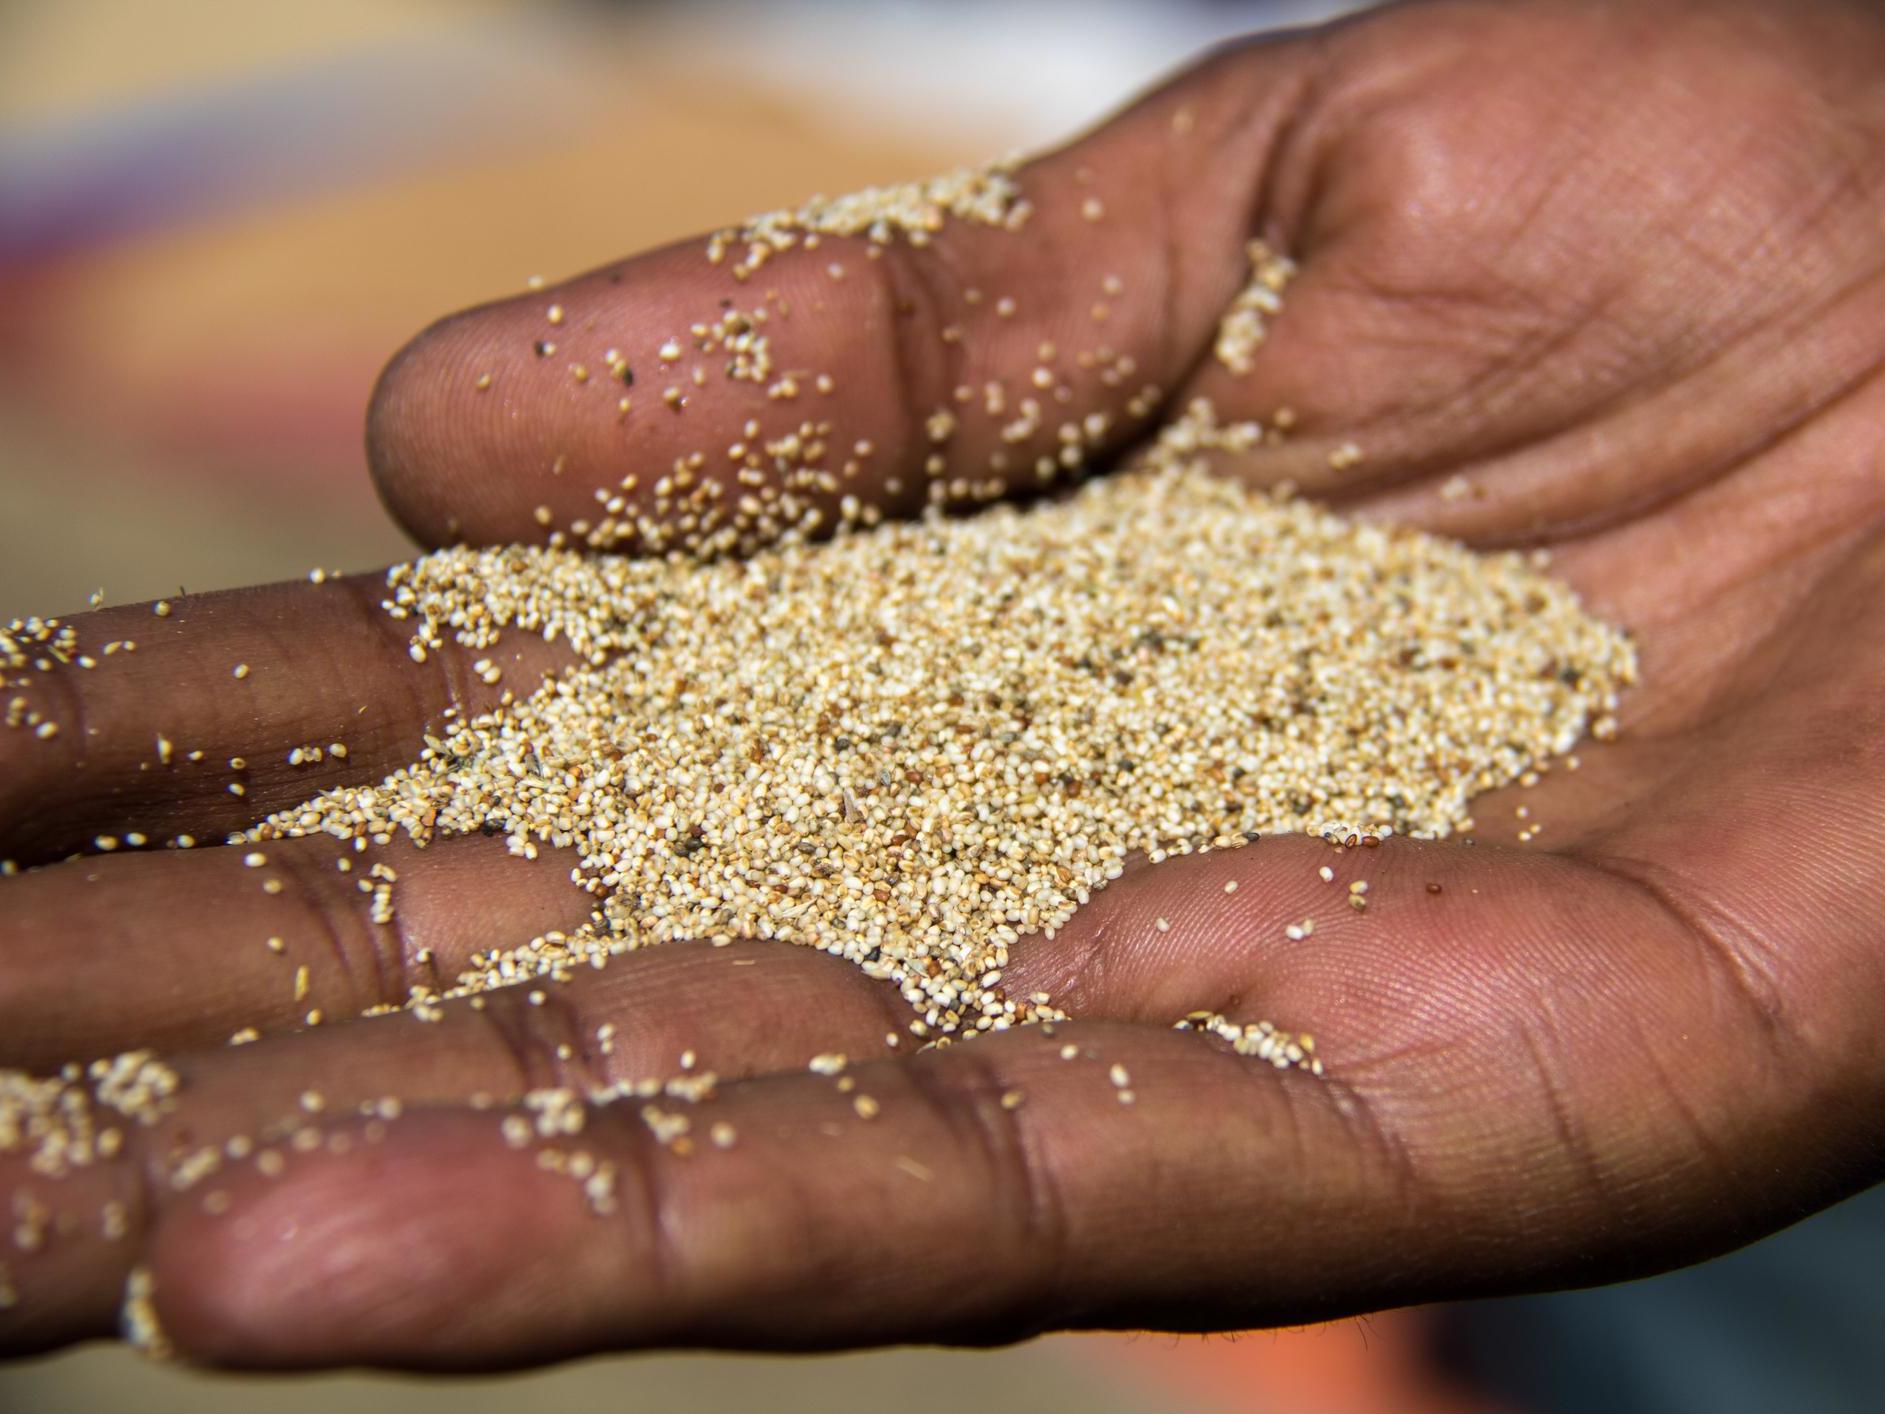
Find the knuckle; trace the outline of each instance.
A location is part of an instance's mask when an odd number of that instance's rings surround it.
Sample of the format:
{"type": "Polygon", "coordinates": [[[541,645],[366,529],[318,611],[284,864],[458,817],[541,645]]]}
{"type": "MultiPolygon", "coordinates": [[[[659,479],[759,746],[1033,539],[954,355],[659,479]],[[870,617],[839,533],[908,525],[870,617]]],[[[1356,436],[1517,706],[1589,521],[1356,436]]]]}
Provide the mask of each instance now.
{"type": "Polygon", "coordinates": [[[920,1056],[908,1070],[918,1093],[980,1159],[991,1212],[998,1214],[999,1239],[1018,1251],[1030,1276],[1024,1284],[1032,1289],[1018,1297],[1023,1309],[1037,1310],[1066,1247],[1068,1225],[1064,1204],[1023,1108],[1012,1108],[1002,1102],[1011,1089],[995,1059],[958,1047],[933,1060],[920,1056]]]}
{"type": "Polygon", "coordinates": [[[599,1056],[586,1039],[582,1012],[554,989],[514,986],[484,994],[484,1007],[477,1013],[502,1053],[510,1060],[521,1093],[544,1089],[570,1089],[586,1094],[605,1087],[608,1082],[599,1056]]]}
{"type": "Polygon", "coordinates": [[[375,919],[372,894],[359,888],[365,877],[357,868],[343,874],[333,864],[341,856],[337,850],[333,860],[315,857],[324,838],[316,836],[305,842],[291,841],[268,852],[269,867],[294,893],[299,911],[313,927],[329,961],[326,973],[346,989],[346,1005],[353,1010],[403,1003],[408,995],[411,970],[410,943],[398,925],[375,919]]]}

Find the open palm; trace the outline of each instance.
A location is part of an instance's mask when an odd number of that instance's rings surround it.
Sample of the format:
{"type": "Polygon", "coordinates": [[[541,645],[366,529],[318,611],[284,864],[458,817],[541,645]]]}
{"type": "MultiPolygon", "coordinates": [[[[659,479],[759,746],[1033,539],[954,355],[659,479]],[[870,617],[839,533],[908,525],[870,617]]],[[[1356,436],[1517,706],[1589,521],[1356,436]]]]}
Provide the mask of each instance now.
{"type": "MultiPolygon", "coordinates": [[[[1478,804],[1471,838],[1339,849],[1301,837],[1133,868],[1055,936],[1016,945],[1005,986],[1049,992],[1080,1020],[915,1054],[902,1001],[837,959],[776,944],[666,945],[562,984],[446,1004],[438,1021],[352,1017],[500,947],[588,916],[565,861],[523,861],[479,836],[375,851],[400,877],[398,916],[381,925],[330,838],[273,843],[259,868],[216,841],[273,809],[404,765],[442,714],[496,701],[463,649],[414,662],[373,578],[271,587],[74,618],[71,647],[19,635],[0,747],[0,853],[26,869],[0,886],[0,1062],[32,1070],[145,1046],[169,1056],[183,1086],[117,1153],[51,1177],[0,1149],[0,1187],[31,1238],[4,1253],[0,1348],[37,1349],[109,1330],[130,1268],[151,1270],[157,1314],[183,1352],[227,1364],[491,1367],[634,1345],[825,1347],[900,1340],[1001,1340],[1061,1326],[1252,1327],[1445,1297],[1610,1280],[1721,1252],[1885,1177],[1885,388],[1880,387],[1885,23],[1859,6],[1459,4],[1418,5],[1220,53],[1082,141],[1018,172],[1034,212],[1022,234],[955,223],[922,248],[841,238],[777,256],[745,287],[691,242],[444,322],[395,360],[373,405],[371,450],[388,504],[425,542],[530,540],[597,512],[596,489],[786,415],[754,385],[716,384],[663,404],[656,345],[764,285],[790,303],[775,357],[832,381],[788,412],[875,452],[851,491],[895,513],[920,504],[929,416],[961,387],[1024,386],[1044,344],[1109,343],[1130,377],[1074,377],[1068,415],[1108,414],[1106,455],[1124,454],[1155,420],[1126,410],[1210,397],[1223,418],[1291,416],[1294,432],[1221,468],[1486,546],[1540,546],[1592,607],[1638,637],[1643,673],[1615,740],[1478,804]],[[699,1119],[731,1124],[738,1142],[675,1153],[631,1113],[596,1110],[576,1144],[617,1172],[610,1213],[498,1127],[529,1091],[671,1075],[688,1049],[721,1078],[699,1119]],[[1244,375],[1210,357],[1255,236],[1298,260],[1287,310],[1244,375]],[[1276,1070],[1171,1024],[1196,1009],[1314,1032],[1325,1075],[1276,1070]],[[629,414],[596,377],[610,346],[648,370],[629,414]],[[850,1055],[849,1090],[805,1066],[824,1051],[850,1055]],[[272,1174],[233,1135],[282,1154],[272,1174]]],[[[1001,445],[994,420],[964,419],[946,455],[974,468],[1001,445]]],[[[563,662],[556,647],[507,639],[505,686],[563,662]]]]}

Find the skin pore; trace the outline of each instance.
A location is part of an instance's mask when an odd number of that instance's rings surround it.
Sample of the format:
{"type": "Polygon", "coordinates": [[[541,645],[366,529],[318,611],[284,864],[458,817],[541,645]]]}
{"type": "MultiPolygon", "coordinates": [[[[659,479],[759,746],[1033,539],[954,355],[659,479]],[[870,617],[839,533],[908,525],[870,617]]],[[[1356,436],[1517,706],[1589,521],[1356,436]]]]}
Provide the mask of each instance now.
{"type": "MultiPolygon", "coordinates": [[[[54,1180],[0,1151],[13,1234],[0,1348],[25,1353],[111,1331],[130,1271],[149,1271],[149,1309],[180,1354],[230,1365],[490,1368],[658,1344],[822,1349],[903,1340],[990,1342],[1073,1325],[1233,1330],[1435,1299],[1611,1280],[1702,1258],[1770,1231],[1885,1177],[1885,854],[1885,479],[1879,465],[1885,23],[1862,5],[1530,3],[1419,4],[1219,52],[1088,136],[1015,172],[1033,211],[1020,229],[951,219],[923,246],[830,234],[739,281],[696,240],[445,320],[394,359],[370,409],[370,456],[388,507],[425,544],[535,542],[598,513],[597,489],[652,509],[656,472],[778,410],[763,383],[664,383],[661,344],[723,306],[791,302],[772,357],[831,380],[800,395],[834,446],[869,445],[849,492],[892,517],[921,507],[932,416],[961,386],[1028,385],[1043,349],[1092,346],[1095,304],[1131,378],[1071,377],[1068,413],[1116,415],[1090,453],[1103,466],[1156,424],[1126,409],[1149,386],[1164,412],[1205,396],[1225,419],[1293,415],[1289,437],[1216,459],[1218,471],[1488,547],[1541,548],[1594,612],[1632,632],[1643,664],[1614,740],[1579,748],[1580,765],[1478,800],[1473,842],[1394,840],[1365,851],[1296,836],[1132,869],[1054,936],[1017,944],[1005,985],[1047,991],[1081,1020],[917,1053],[896,994],[834,958],[774,943],[666,944],[545,990],[448,1005],[439,1020],[341,1019],[400,999],[420,952],[447,960],[587,916],[564,859],[520,860],[478,835],[370,854],[400,877],[398,928],[382,927],[330,838],[271,843],[271,894],[223,835],[330,785],[373,780],[411,760],[448,708],[468,714],[569,661],[568,648],[513,634],[486,654],[447,642],[416,663],[377,576],[263,587],[72,619],[97,666],[30,673],[27,708],[58,731],[0,730],[0,906],[0,1064],[44,1074],[69,1061],[154,1046],[177,1086],[109,1111],[119,1148],[54,1180]],[[674,1076],[684,1050],[719,1074],[709,1118],[739,1137],[681,1154],[632,1112],[545,1135],[526,1094],[674,1076]],[[1248,279],[1252,238],[1296,261],[1286,307],[1243,374],[1211,357],[1218,320],[1248,279]],[[1193,1010],[1314,1029],[1324,1076],[1275,1069],[1170,1023],[1193,1010]],[[270,1132],[278,1173],[246,1154],[197,1187],[170,1182],[178,1157],[270,1132]],[[306,996],[285,1007],[272,936],[315,936],[306,996]],[[204,848],[96,850],[132,834],[204,848]],[[614,1197],[599,1215],[585,1178],[607,1164],[614,1197]],[[155,702],[174,762],[152,771],[155,702]],[[226,1046],[235,1017],[262,1018],[253,1044],[226,1046]],[[1366,911],[1331,902],[1365,878],[1366,911]],[[637,376],[604,378],[614,346],[637,376]]],[[[978,468],[1002,448],[997,419],[964,416],[948,453],[978,468]]]]}

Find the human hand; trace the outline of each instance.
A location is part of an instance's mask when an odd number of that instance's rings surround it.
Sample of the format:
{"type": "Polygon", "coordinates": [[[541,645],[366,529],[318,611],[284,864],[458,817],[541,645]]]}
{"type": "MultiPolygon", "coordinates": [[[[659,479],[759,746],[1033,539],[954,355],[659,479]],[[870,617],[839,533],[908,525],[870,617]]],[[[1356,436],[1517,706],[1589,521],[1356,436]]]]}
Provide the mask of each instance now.
{"type": "MultiPolygon", "coordinates": [[[[168,1055],[182,1087],[152,1127],[126,1122],[123,1152],[52,1181],[0,1151],[15,1229],[0,1342],[31,1350],[108,1330],[129,1268],[149,1267],[164,1328],[186,1355],[231,1364],[486,1367],[654,1344],[789,1348],[1006,1339],[1063,1326],[1252,1327],[1434,1299],[1616,1279],[1719,1252],[1878,1180],[1881,1164],[1885,717],[1885,483],[1876,466],[1881,21],[1855,6],[1477,4],[1422,5],[1221,53],[1085,140],[1018,173],[1035,211],[1021,234],[952,223],[924,250],[840,240],[777,258],[744,287],[690,243],[446,322],[395,361],[372,410],[373,459],[390,506],[423,540],[509,541],[596,514],[593,492],[777,411],[758,387],[712,385],[676,414],[658,399],[658,342],[763,284],[797,304],[773,338],[789,367],[830,371],[830,441],[876,446],[857,493],[899,512],[919,503],[928,414],[959,384],[1026,383],[1040,343],[1090,344],[1094,303],[1137,376],[1116,386],[1075,378],[1071,413],[1119,413],[1105,456],[1131,445],[1127,399],[1151,383],[1167,407],[1206,395],[1227,419],[1295,410],[1295,433],[1222,469],[1485,545],[1550,546],[1555,570],[1639,640],[1644,674],[1613,744],[1476,806],[1476,842],[1395,840],[1363,853],[1290,837],[1133,870],[1057,934],[1015,947],[1007,986],[1048,991],[1081,1020],[914,1055],[887,1049],[901,1001],[832,957],[770,944],[652,948],[547,993],[449,1005],[438,1025],[344,1016],[402,998],[424,950],[448,976],[479,948],[582,920],[590,905],[558,864],[532,866],[477,836],[378,853],[401,877],[396,926],[377,926],[327,838],[271,844],[265,894],[237,848],[61,858],[101,836],[214,840],[271,810],[410,761],[441,711],[493,700],[459,649],[414,665],[372,579],[285,586],[80,616],[72,626],[98,667],[8,672],[57,735],[0,731],[0,854],[36,868],[0,884],[0,1060],[34,1069],[147,1045],[168,1055]],[[735,1146],[682,1158],[599,1110],[582,1143],[619,1172],[619,1210],[598,1218],[576,1185],[499,1140],[498,1117],[534,1088],[663,1074],[688,1047],[714,1066],[735,1146]],[[1209,358],[1255,234],[1300,262],[1286,312],[1244,376],[1209,358]],[[1169,1025],[1200,1008],[1315,1031],[1325,1076],[1276,1071],[1169,1025]],[[178,1191],[178,1160],[297,1114],[314,1144],[272,1178],[247,1158],[178,1191]],[[619,343],[649,392],[624,419],[608,380],[572,377],[619,343]],[[839,1050],[882,1111],[867,1124],[806,1059],[839,1050]],[[1366,913],[1334,907],[1320,864],[1372,883],[1366,913]],[[291,998],[265,936],[292,939],[310,982],[291,998]],[[1105,1073],[1128,1066],[1137,1103],[1120,1106],[1105,1073]],[[295,747],[347,745],[291,768],[295,747]]],[[[947,452],[973,468],[999,447],[993,426],[965,417],[947,452]]],[[[540,641],[505,641],[506,683],[564,660],[540,641]]]]}

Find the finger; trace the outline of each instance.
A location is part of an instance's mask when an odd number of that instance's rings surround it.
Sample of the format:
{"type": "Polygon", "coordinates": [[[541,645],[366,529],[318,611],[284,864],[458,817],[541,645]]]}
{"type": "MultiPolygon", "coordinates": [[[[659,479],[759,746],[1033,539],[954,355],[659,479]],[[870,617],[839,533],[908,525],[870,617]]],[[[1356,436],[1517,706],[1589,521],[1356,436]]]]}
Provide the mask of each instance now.
{"type": "Polygon", "coordinates": [[[361,576],[259,587],[82,614],[42,633],[14,629],[0,643],[0,856],[29,865],[92,846],[102,834],[113,848],[156,847],[182,834],[208,842],[331,786],[371,780],[413,760],[426,732],[451,714],[469,714],[495,705],[506,692],[527,693],[571,655],[528,632],[511,631],[491,648],[469,649],[451,639],[414,661],[410,625],[381,607],[389,592],[380,576],[361,576]]]}
{"type": "MultiPolygon", "coordinates": [[[[109,1156],[63,1148],[22,1118],[29,1082],[21,1072],[0,1072],[0,1191],[16,1221],[8,1259],[0,1262],[0,1282],[17,1303],[0,1302],[0,1350],[37,1350],[108,1329],[124,1279],[157,1212],[192,1201],[219,1212],[228,1201],[227,1179],[251,1172],[273,1173],[326,1144],[337,1153],[352,1140],[322,1131],[326,1119],[361,1117],[369,1143],[406,1109],[430,1104],[517,1107],[529,1093],[559,1089],[578,1096],[616,1086],[699,1096],[718,1083],[782,1067],[800,1070],[819,1053],[883,1056],[898,1043],[896,998],[852,967],[812,950],[754,943],[723,947],[678,944],[627,957],[605,974],[589,973],[533,996],[518,988],[441,1005],[431,1019],[377,1018],[152,1064],[166,1091],[138,1122],[80,1085],[78,1109],[119,1130],[109,1156]]],[[[79,1134],[70,1100],[56,1121],[64,1138],[79,1134]]]]}
{"type": "Polygon", "coordinates": [[[630,549],[746,550],[793,527],[817,533],[856,514],[913,511],[933,496],[962,503],[1035,489],[1131,440],[1200,354],[1224,308],[1250,275],[1246,249],[1272,139],[1307,74],[1309,46],[1290,41],[1251,46],[1188,74],[1074,145],[1021,167],[987,203],[992,221],[956,215],[918,237],[821,233],[748,269],[748,244],[736,238],[716,263],[704,237],[443,321],[410,344],[383,374],[369,417],[370,456],[387,504],[424,542],[540,540],[551,527],[575,542],[630,549]]]}
{"type": "MultiPolygon", "coordinates": [[[[1011,1283],[1023,1263],[1046,1256],[1032,1222],[1039,1189],[1002,1188],[1041,1158],[989,1085],[994,1073],[966,1056],[940,1066],[860,1068],[851,1091],[808,1073],[730,1084],[692,1110],[695,1144],[656,1141],[634,1103],[590,1111],[579,1134],[506,1139],[507,1111],[406,1109],[393,1122],[299,1120],[314,1140],[276,1146],[282,1161],[225,1163],[213,1177],[215,1223],[197,1227],[207,1193],[158,1183],[132,1213],[158,1285],[162,1325],[192,1357],[273,1366],[341,1359],[409,1365],[501,1365],[623,1343],[744,1339],[768,1345],[858,1338],[856,1305],[884,1303],[876,1324],[886,1334],[927,1298],[932,1333],[964,1330],[989,1297],[959,1279],[968,1252],[989,1252],[996,1282],[1011,1283]],[[467,1313],[442,1340],[417,1329],[451,1283],[467,1313]],[[591,1185],[541,1168],[543,1150],[559,1150],[591,1177],[613,1164],[613,1182],[591,1185]],[[403,1281],[374,1255],[397,1211],[405,1254],[403,1281]],[[380,1336],[367,1339],[351,1310],[379,1309],[380,1336]],[[274,1292],[241,1317],[250,1282],[274,1292]],[[563,1268],[559,1295],[542,1289],[551,1262],[563,1268]],[[317,1313],[305,1283],[332,1281],[317,1313]],[[867,1121],[857,1108],[869,1098],[881,1108],[867,1121]],[[466,1221],[480,1207],[482,1238],[466,1221]],[[851,1256],[830,1248],[842,1236],[851,1256]]],[[[135,1247],[76,1229],[22,1265],[10,1344],[65,1338],[108,1315],[135,1247]]],[[[1085,1118],[1092,1138],[1119,1143],[1123,1113],[1103,1063],[1068,1064],[1032,1036],[998,1080],[1034,1091],[1056,1132],[1085,1118]]],[[[41,1208],[77,1211],[99,1194],[100,1169],[84,1169],[41,1208]]],[[[1051,1262],[1028,1285],[1055,1284],[1051,1262]]]]}
{"type": "Polygon", "coordinates": [[[571,855],[546,849],[537,860],[510,855],[502,838],[441,838],[422,850],[403,837],[361,853],[324,835],[260,845],[97,857],[63,863],[0,882],[0,1061],[37,1070],[141,1046],[169,1050],[221,1044],[235,1034],[263,1034],[345,1020],[373,1007],[404,1005],[415,992],[428,996],[454,986],[477,955],[520,945],[553,930],[573,930],[590,919],[596,901],[570,880],[571,855]]]}
{"type": "MultiPolygon", "coordinates": [[[[372,1144],[350,1123],[348,1151],[317,1150],[279,1176],[230,1174],[225,1213],[177,1202],[157,1211],[148,1246],[158,1319],[183,1352],[220,1363],[282,1367],[351,1363],[427,1368],[503,1367],[605,1349],[695,1345],[814,1349],[915,1339],[982,1343],[1066,1325],[1233,1329],[1306,1320],[1411,1300],[1622,1275],[1746,1237],[1742,1221],[1771,1222],[1853,1177],[1772,1162],[1787,1146],[1755,1126],[1725,1166],[1752,1194],[1733,1218],[1696,1199],[1725,1175],[1667,1161],[1670,1113],[1613,1108],[1587,1137],[1626,1180],[1628,1220],[1597,1198],[1561,1135],[1456,1103],[1445,1126],[1413,1132],[1380,1118],[1353,1088],[1248,1061],[1195,1036],[1071,1025],[1052,1037],[1012,1033],[840,1076],[778,1075],[726,1086],[683,1117],[613,1105],[513,1148],[492,1113],[410,1112],[372,1144]],[[1495,1173],[1504,1203],[1484,1201],[1495,1173]]],[[[1622,1097],[1642,1090],[1642,1070],[1606,1036],[1564,1036],[1622,1097]]]]}
{"type": "Polygon", "coordinates": [[[892,990],[831,955],[785,944],[742,942],[730,944],[674,943],[626,954],[604,969],[442,1001],[426,1012],[368,1017],[237,1047],[184,1054],[174,1060],[196,1114],[190,1130],[201,1135],[213,1120],[218,1142],[234,1135],[258,1136],[267,1124],[299,1109],[304,1091],[317,1090],[325,1112],[347,1112],[387,1095],[412,1105],[443,1103],[510,1104],[532,1091],[564,1088],[579,1093],[687,1074],[737,1079],[781,1069],[800,1070],[821,1053],[873,1059],[915,1044],[905,1029],[910,1014],[892,990]]]}

